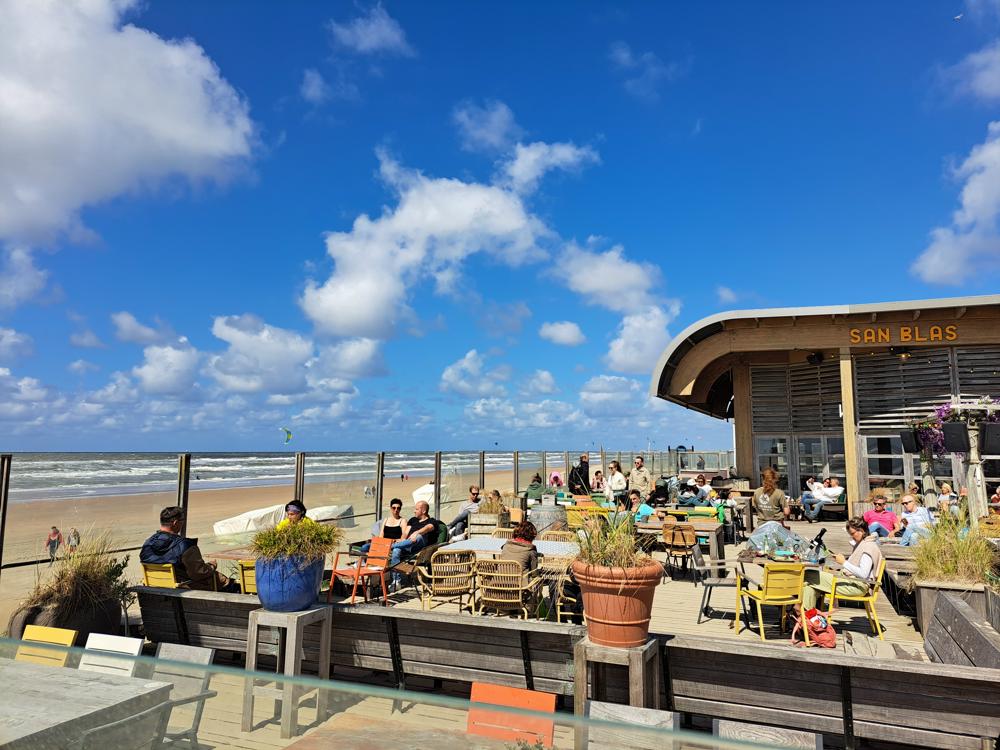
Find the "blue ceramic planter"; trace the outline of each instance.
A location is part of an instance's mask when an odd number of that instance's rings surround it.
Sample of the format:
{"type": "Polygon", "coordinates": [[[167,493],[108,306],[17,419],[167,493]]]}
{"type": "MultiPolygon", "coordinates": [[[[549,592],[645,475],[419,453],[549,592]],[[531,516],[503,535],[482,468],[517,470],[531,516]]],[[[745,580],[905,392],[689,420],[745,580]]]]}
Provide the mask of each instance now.
{"type": "Polygon", "coordinates": [[[309,562],[301,557],[287,557],[271,560],[257,558],[255,568],[257,589],[261,605],[267,610],[283,612],[299,611],[311,607],[316,601],[320,588],[324,566],[324,558],[309,562]]]}

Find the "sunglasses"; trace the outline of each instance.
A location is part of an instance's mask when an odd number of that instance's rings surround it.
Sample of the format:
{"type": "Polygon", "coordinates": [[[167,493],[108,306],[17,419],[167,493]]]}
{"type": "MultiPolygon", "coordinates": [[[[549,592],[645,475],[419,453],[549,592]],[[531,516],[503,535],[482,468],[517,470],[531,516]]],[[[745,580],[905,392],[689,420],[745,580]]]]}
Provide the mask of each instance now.
{"type": "Polygon", "coordinates": [[[400,505],[392,505],[390,506],[391,510],[397,510],[397,511],[402,509],[402,506],[400,505]]]}

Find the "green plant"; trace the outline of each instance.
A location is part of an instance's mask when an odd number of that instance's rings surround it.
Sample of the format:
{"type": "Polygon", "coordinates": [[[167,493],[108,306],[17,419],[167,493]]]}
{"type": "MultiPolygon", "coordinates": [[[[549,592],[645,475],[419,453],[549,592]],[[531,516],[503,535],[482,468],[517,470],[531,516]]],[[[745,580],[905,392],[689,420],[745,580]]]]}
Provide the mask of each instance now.
{"type": "Polygon", "coordinates": [[[637,541],[634,517],[628,512],[617,512],[608,514],[607,520],[598,516],[587,520],[583,525],[578,560],[589,564],[617,568],[627,568],[640,567],[653,559],[642,550],[637,541]]]}
{"type": "Polygon", "coordinates": [[[117,545],[113,543],[109,532],[86,534],[74,553],[65,555],[57,559],[49,575],[39,580],[26,601],[25,606],[51,607],[59,612],[58,620],[80,610],[94,610],[109,600],[119,601],[124,609],[134,601],[135,596],[129,589],[130,584],[125,575],[129,560],[129,555],[119,558],[112,554],[117,545]]]}
{"type": "Polygon", "coordinates": [[[480,502],[478,508],[478,513],[493,514],[499,514],[505,511],[506,509],[502,499],[492,496],[480,502]]]}
{"type": "Polygon", "coordinates": [[[997,550],[982,534],[979,530],[968,526],[965,511],[957,518],[949,513],[944,513],[933,528],[931,534],[917,543],[914,554],[916,574],[913,578],[915,583],[923,581],[947,581],[973,584],[986,583],[995,572],[998,561],[997,550]]]}
{"type": "Polygon", "coordinates": [[[546,747],[540,739],[531,744],[521,738],[514,743],[505,743],[506,750],[545,750],[546,747]]]}
{"type": "Polygon", "coordinates": [[[341,540],[343,533],[339,527],[304,520],[298,523],[292,523],[280,528],[265,529],[255,535],[251,544],[251,549],[256,558],[275,559],[289,557],[301,557],[308,561],[316,560],[335,550],[341,540]]]}

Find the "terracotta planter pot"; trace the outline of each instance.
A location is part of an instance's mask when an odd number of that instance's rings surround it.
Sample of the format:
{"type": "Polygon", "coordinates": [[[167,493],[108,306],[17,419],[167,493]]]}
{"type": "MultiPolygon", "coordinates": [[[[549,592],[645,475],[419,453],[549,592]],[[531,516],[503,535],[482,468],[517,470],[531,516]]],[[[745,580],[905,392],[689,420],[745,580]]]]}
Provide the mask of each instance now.
{"type": "Polygon", "coordinates": [[[656,588],[663,576],[663,566],[653,560],[645,566],[634,568],[612,568],[573,561],[572,571],[581,589],[585,619],[590,640],[595,644],[624,648],[642,646],[647,640],[653,599],[656,588]]]}

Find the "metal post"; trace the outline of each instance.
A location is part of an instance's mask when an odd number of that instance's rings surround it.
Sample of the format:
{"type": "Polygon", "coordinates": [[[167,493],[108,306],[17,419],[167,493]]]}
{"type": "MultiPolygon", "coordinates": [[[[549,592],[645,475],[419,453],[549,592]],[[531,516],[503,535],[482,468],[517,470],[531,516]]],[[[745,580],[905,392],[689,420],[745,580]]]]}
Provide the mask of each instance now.
{"type": "Polygon", "coordinates": [[[564,469],[565,479],[568,486],[569,475],[572,467],[570,456],[570,454],[568,451],[564,451],[564,469]]]}
{"type": "Polygon", "coordinates": [[[2,454],[0,457],[0,572],[2,572],[3,553],[9,494],[9,488],[12,459],[12,454],[2,454]]]}
{"type": "Polygon", "coordinates": [[[541,475],[543,483],[547,486],[548,482],[547,461],[547,453],[544,449],[541,453],[541,475]]]}
{"type": "Polygon", "coordinates": [[[384,476],[385,452],[379,452],[377,455],[377,469],[376,488],[375,511],[376,519],[383,518],[384,476]]]}
{"type": "Polygon", "coordinates": [[[486,454],[485,451],[480,451],[479,456],[479,478],[478,483],[481,490],[485,490],[485,458],[486,454]]]}
{"type": "Polygon", "coordinates": [[[441,465],[442,455],[440,451],[436,451],[434,461],[434,489],[432,517],[436,519],[439,518],[441,507],[441,484],[442,476],[441,465]]]}
{"type": "Polygon", "coordinates": [[[180,532],[182,537],[186,536],[187,520],[189,501],[190,467],[191,459],[191,453],[183,453],[178,455],[178,476],[177,505],[183,510],[182,521],[182,526],[180,532]]]}
{"type": "Polygon", "coordinates": [[[519,463],[519,451],[513,451],[513,481],[515,494],[520,492],[519,463]]]}
{"type": "Polygon", "coordinates": [[[305,460],[306,454],[303,452],[297,452],[295,455],[295,473],[293,495],[294,499],[300,502],[304,502],[305,466],[305,460]]]}

